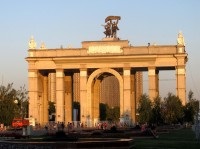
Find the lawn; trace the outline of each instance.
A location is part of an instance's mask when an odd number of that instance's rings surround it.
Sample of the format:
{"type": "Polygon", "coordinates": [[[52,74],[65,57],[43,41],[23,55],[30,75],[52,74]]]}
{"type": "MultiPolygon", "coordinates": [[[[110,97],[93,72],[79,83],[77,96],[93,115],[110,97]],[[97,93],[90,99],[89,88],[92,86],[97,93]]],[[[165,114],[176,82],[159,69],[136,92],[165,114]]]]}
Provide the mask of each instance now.
{"type": "Polygon", "coordinates": [[[187,128],[189,129],[171,130],[169,133],[165,134],[159,134],[159,138],[158,139],[148,138],[136,138],[135,141],[135,149],[200,149],[200,142],[198,142],[196,141],[194,132],[191,129],[187,128]]]}

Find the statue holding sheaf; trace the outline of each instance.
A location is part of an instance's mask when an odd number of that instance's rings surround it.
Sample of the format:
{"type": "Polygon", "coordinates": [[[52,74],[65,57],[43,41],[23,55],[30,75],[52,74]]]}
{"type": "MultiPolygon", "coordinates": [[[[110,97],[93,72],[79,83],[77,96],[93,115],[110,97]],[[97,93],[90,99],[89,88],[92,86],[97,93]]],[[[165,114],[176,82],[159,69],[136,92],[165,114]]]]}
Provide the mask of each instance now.
{"type": "Polygon", "coordinates": [[[118,25],[117,27],[118,23],[118,19],[119,20],[122,18],[120,16],[108,16],[105,20],[106,25],[103,25],[105,29],[104,34],[107,36],[105,37],[113,38],[117,38],[117,30],[119,30],[118,25]]]}

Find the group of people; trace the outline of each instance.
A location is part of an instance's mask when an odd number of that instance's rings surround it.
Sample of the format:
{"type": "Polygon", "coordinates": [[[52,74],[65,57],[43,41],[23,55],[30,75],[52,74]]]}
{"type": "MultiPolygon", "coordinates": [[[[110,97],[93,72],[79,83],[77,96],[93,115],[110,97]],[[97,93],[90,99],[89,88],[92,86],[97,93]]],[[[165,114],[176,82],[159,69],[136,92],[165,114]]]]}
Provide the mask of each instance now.
{"type": "Polygon", "coordinates": [[[141,132],[147,134],[148,135],[152,135],[157,138],[157,135],[156,128],[155,124],[150,124],[144,123],[146,124],[142,124],[141,127],[141,132]]]}
{"type": "Polygon", "coordinates": [[[101,122],[103,123],[98,122],[100,123],[97,123],[97,129],[99,129],[106,130],[107,128],[108,127],[106,122],[101,122]]]}

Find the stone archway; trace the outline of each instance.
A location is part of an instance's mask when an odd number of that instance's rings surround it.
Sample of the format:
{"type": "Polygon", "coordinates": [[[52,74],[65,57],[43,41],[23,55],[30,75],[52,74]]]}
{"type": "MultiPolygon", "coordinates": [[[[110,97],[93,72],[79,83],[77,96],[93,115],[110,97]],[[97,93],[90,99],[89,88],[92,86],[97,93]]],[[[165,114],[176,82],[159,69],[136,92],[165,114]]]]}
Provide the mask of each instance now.
{"type": "Polygon", "coordinates": [[[94,81],[97,76],[102,74],[106,72],[107,73],[109,73],[115,76],[117,79],[119,83],[120,97],[120,115],[122,115],[124,111],[124,107],[123,89],[123,79],[122,77],[116,70],[108,68],[102,68],[94,71],[89,77],[87,83],[87,103],[88,107],[87,111],[87,115],[90,116],[91,119],[90,119],[93,123],[94,125],[97,121],[98,123],[99,115],[99,102],[97,98],[97,101],[94,101],[93,89],[94,89],[96,82],[97,84],[100,82],[96,81],[94,83],[94,81]],[[93,111],[96,110],[96,112],[93,111]],[[95,113],[97,114],[94,114],[95,113]]]}
{"type": "MultiPolygon", "coordinates": [[[[72,69],[80,73],[77,83],[77,93],[81,108],[80,115],[81,123],[86,121],[86,117],[91,116],[92,112],[92,108],[95,109],[92,105],[93,93],[91,92],[98,89],[98,75],[105,73],[113,74],[119,82],[120,94],[120,117],[125,120],[135,122],[137,100],[142,91],[143,85],[138,76],[143,76],[136,74],[142,70],[148,71],[149,93],[150,99],[152,99],[159,94],[159,81],[158,72],[162,70],[176,70],[176,94],[181,100],[184,106],[186,102],[186,69],[187,55],[184,44],[170,45],[161,45],[131,46],[128,40],[112,39],[105,38],[101,41],[82,41],[82,48],[69,48],[41,49],[37,48],[28,50],[28,56],[25,58],[28,63],[28,78],[29,86],[28,84],[29,98],[29,117],[34,119],[38,123],[46,123],[48,120],[48,110],[47,101],[51,100],[56,103],[56,121],[59,122],[72,121],[72,116],[65,118],[73,110],[68,106],[71,102],[71,95],[65,96],[66,87],[71,88],[71,84],[65,84],[66,78],[65,73],[71,73],[72,69]],[[45,74],[51,73],[49,72],[54,72],[55,76],[54,80],[45,74]],[[55,87],[51,88],[51,83],[52,81],[55,87]],[[42,79],[39,72],[43,72],[42,79]],[[91,73],[92,70],[96,70],[92,74],[91,73]],[[69,110],[65,110],[67,105],[69,110]],[[117,70],[123,70],[119,73],[117,70]],[[41,88],[41,84],[43,84],[43,88],[41,88]],[[41,111],[37,112],[39,108],[41,111]],[[49,96],[51,94],[54,96],[49,96]]],[[[91,120],[95,119],[94,115],[91,120]]],[[[72,89],[71,93],[74,93],[72,89]]]]}

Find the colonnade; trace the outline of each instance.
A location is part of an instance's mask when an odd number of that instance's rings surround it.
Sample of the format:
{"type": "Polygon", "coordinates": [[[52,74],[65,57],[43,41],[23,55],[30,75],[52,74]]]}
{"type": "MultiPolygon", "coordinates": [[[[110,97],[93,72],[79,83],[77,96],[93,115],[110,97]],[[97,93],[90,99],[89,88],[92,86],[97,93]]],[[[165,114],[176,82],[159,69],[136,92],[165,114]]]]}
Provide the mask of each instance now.
{"type": "Polygon", "coordinates": [[[138,95],[137,86],[140,85],[137,81],[136,73],[140,71],[148,71],[148,93],[151,100],[159,95],[159,71],[166,70],[175,70],[176,80],[176,94],[181,100],[184,106],[186,102],[186,72],[185,68],[187,60],[187,54],[185,50],[185,46],[182,34],[179,32],[177,40],[177,45],[163,45],[159,46],[155,45],[141,46],[131,46],[128,40],[123,40],[110,38],[99,41],[86,41],[82,42],[82,48],[36,49],[33,39],[29,43],[28,57],[26,59],[28,63],[29,101],[29,117],[35,119],[37,123],[44,124],[48,122],[48,102],[52,99],[48,99],[48,81],[49,73],[55,73],[55,86],[51,88],[55,90],[56,122],[63,122],[67,123],[72,121],[73,86],[73,80],[72,75],[74,70],[79,73],[80,81],[79,87],[80,101],[80,120],[84,123],[93,124],[97,122],[99,118],[99,87],[101,82],[98,77],[104,73],[109,73],[117,78],[119,83],[120,101],[120,120],[130,122],[136,122],[136,110],[138,102],[138,95]]]}
{"type": "MultiPolygon", "coordinates": [[[[120,115],[122,121],[122,117],[126,117],[126,120],[130,122],[136,122],[136,108],[138,100],[136,97],[137,92],[136,89],[135,73],[134,68],[129,67],[125,66],[123,69],[123,74],[121,74],[115,70],[111,68],[103,68],[97,69],[88,76],[88,68],[79,68],[80,78],[80,116],[81,122],[90,123],[90,125],[94,125],[99,119],[99,94],[100,80],[96,77],[104,73],[109,73],[115,76],[119,82],[120,98],[120,115]]],[[[35,118],[37,123],[45,124],[49,121],[48,114],[48,75],[48,70],[33,70],[29,69],[28,75],[29,85],[29,117],[35,118]]],[[[56,122],[63,122],[67,123],[72,121],[72,102],[73,104],[72,76],[64,72],[70,72],[70,69],[59,69],[61,68],[55,70],[56,82],[55,80],[56,86],[55,90],[56,94],[56,98],[55,102],[56,108],[56,122]]],[[[152,99],[159,95],[159,69],[155,67],[148,67],[149,95],[150,99],[152,99]]],[[[185,67],[175,67],[176,75],[176,93],[182,101],[183,104],[185,104],[186,95],[185,74],[185,67]]]]}

